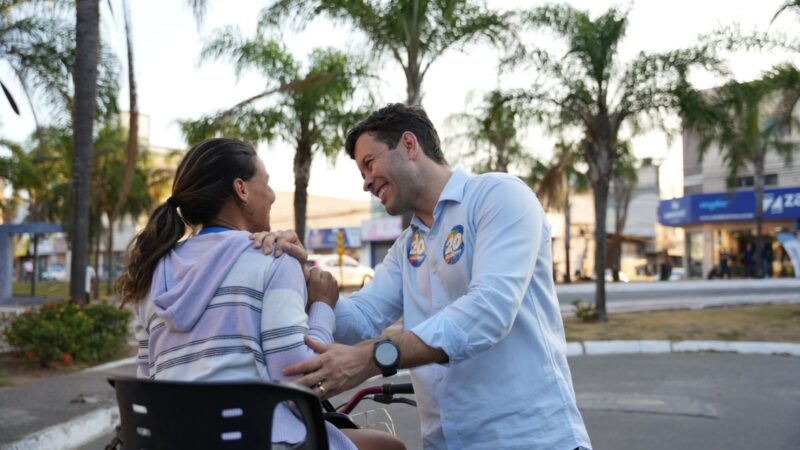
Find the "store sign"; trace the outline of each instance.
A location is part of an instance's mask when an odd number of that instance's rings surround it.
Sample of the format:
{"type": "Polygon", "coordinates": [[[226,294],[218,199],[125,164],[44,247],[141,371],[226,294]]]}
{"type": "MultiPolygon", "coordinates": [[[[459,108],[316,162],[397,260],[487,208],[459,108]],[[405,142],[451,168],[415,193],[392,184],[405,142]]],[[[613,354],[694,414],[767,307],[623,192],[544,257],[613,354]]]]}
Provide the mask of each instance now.
{"type": "Polygon", "coordinates": [[[793,234],[784,232],[778,234],[778,238],[787,254],[789,255],[793,265],[796,278],[800,278],[800,239],[793,234]]]}
{"type": "Polygon", "coordinates": [[[368,242],[383,241],[392,241],[399,237],[403,230],[401,217],[389,217],[387,218],[373,219],[364,222],[361,231],[361,239],[368,242]]]}
{"type": "MultiPolygon", "coordinates": [[[[755,219],[755,196],[752,190],[727,193],[693,194],[681,198],[661,201],[659,207],[659,224],[670,226],[678,226],[699,223],[739,221],[750,221],[755,219]]],[[[763,198],[764,220],[775,220],[796,218],[800,217],[800,187],[765,190],[763,198]]]]}
{"type": "MultiPolygon", "coordinates": [[[[341,228],[325,228],[323,229],[310,229],[306,230],[305,246],[310,249],[314,250],[329,249],[337,249],[338,239],[337,233],[341,228]]],[[[360,232],[360,228],[343,228],[344,232],[344,248],[357,248],[361,246],[360,232]]]]}

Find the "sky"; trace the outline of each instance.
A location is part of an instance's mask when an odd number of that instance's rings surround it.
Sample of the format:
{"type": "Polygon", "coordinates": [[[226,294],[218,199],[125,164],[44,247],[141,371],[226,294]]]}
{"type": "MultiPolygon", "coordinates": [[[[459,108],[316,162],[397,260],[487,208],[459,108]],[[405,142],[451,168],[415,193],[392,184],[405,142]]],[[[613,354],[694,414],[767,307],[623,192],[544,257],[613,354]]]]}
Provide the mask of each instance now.
{"type": "MultiPolygon", "coordinates": [[[[204,22],[200,28],[183,0],[131,0],[135,58],[140,113],[150,116],[150,144],[163,147],[186,148],[176,122],[229,107],[241,100],[264,90],[267,81],[256,74],[245,74],[238,80],[228,62],[200,62],[198,57],[204,41],[214,29],[229,25],[237,25],[246,37],[253,35],[259,10],[268,2],[249,0],[208,0],[209,8],[204,22]]],[[[633,2],[613,2],[598,0],[577,0],[566,2],[595,16],[612,6],[630,9],[628,34],[620,49],[622,60],[628,60],[640,51],[664,51],[695,44],[697,36],[725,25],[739,23],[744,30],[765,30],[783,0],[641,0],[633,2]]],[[[456,132],[445,123],[449,115],[464,112],[476,105],[482,93],[495,88],[525,87],[531,76],[525,73],[497,75],[497,62],[503,52],[486,45],[475,45],[462,52],[450,51],[434,64],[425,78],[423,104],[443,139],[452,165],[459,165],[454,156],[462,146],[449,138],[456,132]]],[[[311,194],[365,200],[369,197],[361,189],[361,178],[353,162],[343,155],[333,164],[320,155],[315,158],[309,188],[311,194]]],[[[302,32],[283,32],[284,41],[296,57],[302,59],[314,47],[331,46],[356,52],[366,49],[364,37],[345,26],[318,19],[302,32]]],[[[259,153],[266,163],[273,188],[279,191],[293,191],[292,147],[283,142],[259,145],[259,153]]],[[[634,152],[641,157],[653,157],[664,162],[664,170],[680,173],[680,137],[668,145],[668,139],[661,132],[651,132],[634,139],[634,152]]],[[[400,66],[387,57],[375,67],[381,80],[378,85],[378,104],[405,100],[405,82],[400,66]]],[[[753,79],[776,63],[787,61],[787,54],[731,54],[731,70],[738,80],[753,79]]],[[[3,104],[0,135],[21,141],[34,129],[27,105],[21,105],[23,117],[15,118],[3,104]]],[[[534,155],[545,160],[549,158],[554,139],[534,126],[525,142],[534,155]]],[[[124,56],[124,33],[117,17],[117,25],[105,23],[104,34],[124,56]]],[[[495,0],[487,2],[491,7],[506,9],[522,7],[529,8],[547,2],[514,0],[495,0]]],[[[800,18],[788,11],[770,27],[792,34],[800,18]]],[[[692,80],[700,88],[712,87],[721,81],[698,73],[692,80]]],[[[557,45],[549,37],[536,35],[537,44],[547,47],[557,45]]],[[[127,90],[120,97],[120,109],[127,109],[127,90]]],[[[104,5],[101,13],[106,21],[110,15],[104,5]]]]}

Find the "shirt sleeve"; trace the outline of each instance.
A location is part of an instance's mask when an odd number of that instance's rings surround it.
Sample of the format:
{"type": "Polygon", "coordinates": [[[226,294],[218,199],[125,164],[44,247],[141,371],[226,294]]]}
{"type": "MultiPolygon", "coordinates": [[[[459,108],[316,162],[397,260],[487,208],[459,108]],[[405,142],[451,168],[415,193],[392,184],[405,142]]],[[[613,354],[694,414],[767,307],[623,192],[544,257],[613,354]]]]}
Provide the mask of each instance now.
{"type": "Polygon", "coordinates": [[[531,190],[519,180],[506,178],[478,190],[472,203],[474,207],[470,217],[474,231],[471,279],[467,294],[456,299],[442,310],[416,326],[411,331],[430,347],[442,349],[448,356],[450,363],[462,361],[490,348],[499,342],[510,332],[532,278],[536,262],[547,231],[543,209],[531,190]]]}
{"type": "Polygon", "coordinates": [[[405,239],[401,237],[395,243],[388,253],[383,262],[376,267],[374,278],[360,290],[349,297],[340,296],[335,309],[336,325],[334,337],[337,342],[348,344],[354,344],[380,335],[384,329],[396,321],[402,316],[403,308],[402,256],[398,255],[405,239]]]}
{"type": "Polygon", "coordinates": [[[145,315],[146,313],[145,303],[149,298],[139,302],[136,306],[136,319],[134,329],[134,333],[138,344],[137,359],[137,378],[149,378],[149,334],[146,325],[147,319],[145,315]]]}
{"type": "Polygon", "coordinates": [[[286,381],[291,379],[282,374],[282,369],[291,364],[313,357],[316,353],[304,343],[304,337],[308,335],[320,342],[331,343],[335,319],[333,311],[328,305],[322,302],[313,302],[308,316],[305,311],[307,293],[306,282],[298,261],[288,256],[284,256],[275,260],[275,266],[264,290],[261,318],[261,344],[270,378],[274,380],[286,381]]]}

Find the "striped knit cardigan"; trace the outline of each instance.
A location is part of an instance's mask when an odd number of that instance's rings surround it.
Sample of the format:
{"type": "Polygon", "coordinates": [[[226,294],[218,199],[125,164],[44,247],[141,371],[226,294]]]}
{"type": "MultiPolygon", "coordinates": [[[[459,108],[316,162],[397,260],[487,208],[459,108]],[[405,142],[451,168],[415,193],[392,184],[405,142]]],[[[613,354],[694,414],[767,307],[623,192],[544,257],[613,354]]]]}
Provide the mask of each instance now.
{"type": "MultiPolygon", "coordinates": [[[[306,285],[300,265],[295,259],[285,256],[276,259],[251,248],[244,232],[224,232],[190,238],[161,261],[154,275],[152,295],[138,304],[135,332],[139,344],[138,361],[138,376],[158,380],[201,381],[254,381],[287,380],[280,370],[287,365],[312,357],[314,353],[304,342],[304,336],[308,334],[318,341],[331,343],[335,318],[332,309],[321,301],[311,304],[310,314],[306,316],[306,285]],[[216,279],[223,279],[217,286],[201,286],[216,279]],[[171,304],[164,304],[163,299],[169,295],[171,304]]],[[[301,442],[305,435],[305,428],[288,408],[281,406],[275,413],[272,442],[301,442]]],[[[354,445],[336,428],[327,423],[331,449],[355,449],[354,445]]]]}

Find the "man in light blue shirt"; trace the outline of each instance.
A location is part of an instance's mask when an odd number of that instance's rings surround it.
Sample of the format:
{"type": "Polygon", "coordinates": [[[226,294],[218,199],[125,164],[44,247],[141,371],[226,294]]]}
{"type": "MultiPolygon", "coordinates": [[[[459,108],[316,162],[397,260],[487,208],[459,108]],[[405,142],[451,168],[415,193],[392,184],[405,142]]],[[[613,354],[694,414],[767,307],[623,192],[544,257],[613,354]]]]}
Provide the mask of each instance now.
{"type": "Polygon", "coordinates": [[[377,374],[389,375],[399,368],[411,368],[425,449],[527,449],[568,450],[591,447],[576,401],[566,358],[564,333],[553,281],[550,228],[542,208],[529,188],[517,178],[504,174],[471,175],[450,168],[442,155],[437,132],[421,108],[394,104],[378,110],[348,132],[347,151],[355,159],[364,179],[364,189],[377,196],[391,215],[414,211],[414,217],[377,269],[374,280],[349,298],[341,298],[336,307],[336,342],[352,344],[380,335],[383,329],[402,317],[405,331],[388,342],[357,346],[308,342],[321,355],[287,368],[287,374],[305,374],[298,382],[316,387],[325,398],[348,389],[377,374]]]}

